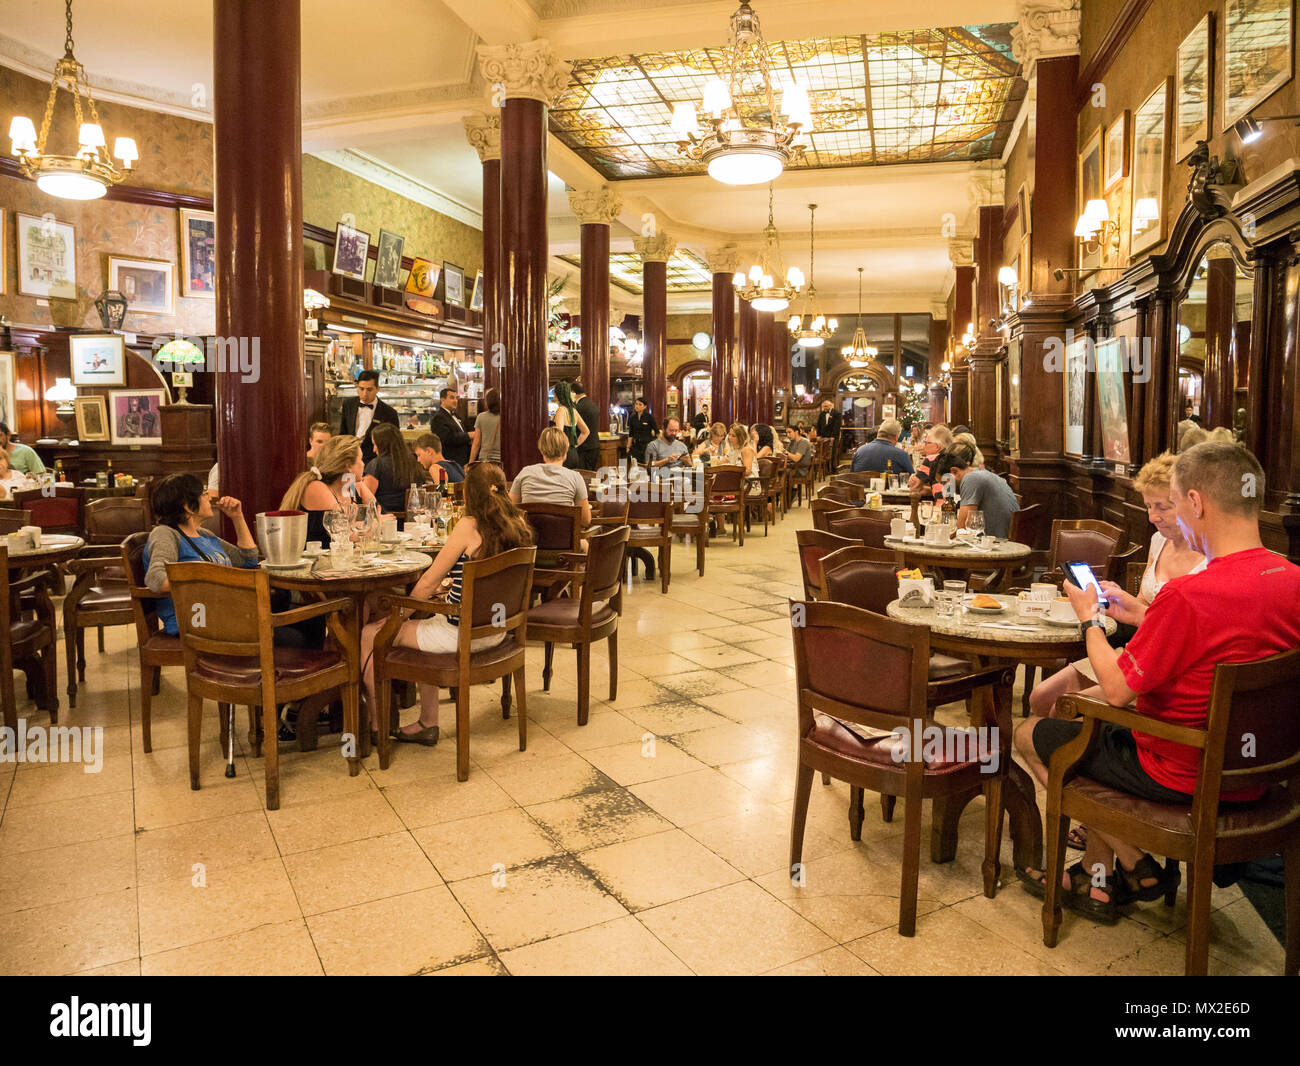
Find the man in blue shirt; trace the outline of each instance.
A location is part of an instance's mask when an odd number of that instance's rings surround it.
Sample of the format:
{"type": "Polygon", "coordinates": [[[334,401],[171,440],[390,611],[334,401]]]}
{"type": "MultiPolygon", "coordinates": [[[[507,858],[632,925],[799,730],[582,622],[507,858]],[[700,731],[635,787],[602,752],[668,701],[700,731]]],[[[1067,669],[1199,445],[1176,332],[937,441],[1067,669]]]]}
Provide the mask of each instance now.
{"type": "Polygon", "coordinates": [[[974,466],[975,452],[967,443],[958,441],[951,448],[951,470],[957,483],[960,503],[957,520],[957,528],[966,528],[977,511],[984,515],[984,531],[990,536],[1006,539],[1010,533],[1011,515],[1020,509],[1015,494],[1006,481],[993,472],[974,466]]]}
{"type": "Polygon", "coordinates": [[[854,455],[851,468],[853,472],[874,471],[884,473],[887,469],[896,474],[901,473],[909,475],[914,473],[913,465],[907,452],[897,446],[897,442],[902,432],[902,425],[895,419],[888,419],[879,427],[876,439],[858,448],[854,455]]]}

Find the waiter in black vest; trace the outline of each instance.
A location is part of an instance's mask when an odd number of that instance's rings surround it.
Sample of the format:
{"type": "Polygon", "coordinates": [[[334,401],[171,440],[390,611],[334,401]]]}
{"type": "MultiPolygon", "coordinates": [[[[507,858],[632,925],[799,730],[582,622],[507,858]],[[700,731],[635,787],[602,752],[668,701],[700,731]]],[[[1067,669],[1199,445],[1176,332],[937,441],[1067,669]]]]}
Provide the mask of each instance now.
{"type": "Polygon", "coordinates": [[[600,461],[600,443],[598,429],[598,421],[599,415],[595,404],[587,395],[582,381],[573,381],[570,386],[577,413],[588,427],[589,433],[582,444],[577,449],[580,469],[593,471],[598,469],[600,461]]]}
{"type": "Polygon", "coordinates": [[[832,462],[831,467],[832,472],[839,468],[842,417],[840,413],[834,409],[834,403],[828,399],[822,402],[820,413],[815,423],[813,439],[830,438],[833,442],[832,462]]]}
{"type": "Polygon", "coordinates": [[[471,444],[469,435],[457,414],[458,397],[455,388],[443,388],[440,393],[440,406],[434,413],[430,420],[431,431],[437,435],[442,445],[443,455],[446,459],[457,462],[463,467],[468,463],[471,444]]]}
{"type": "Polygon", "coordinates": [[[375,457],[375,451],[371,438],[371,431],[374,425],[386,422],[396,427],[400,425],[398,415],[394,408],[378,398],[379,371],[371,369],[361,371],[356,382],[356,396],[345,399],[342,405],[339,434],[357,436],[361,441],[363,461],[367,463],[375,457]]]}

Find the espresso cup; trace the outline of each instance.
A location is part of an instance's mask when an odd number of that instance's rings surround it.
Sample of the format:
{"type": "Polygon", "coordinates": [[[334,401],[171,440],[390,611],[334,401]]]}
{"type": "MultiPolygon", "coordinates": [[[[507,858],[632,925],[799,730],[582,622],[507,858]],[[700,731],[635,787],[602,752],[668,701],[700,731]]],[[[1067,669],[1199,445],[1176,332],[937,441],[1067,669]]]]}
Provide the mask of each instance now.
{"type": "Polygon", "coordinates": [[[41,536],[42,532],[41,527],[33,525],[29,525],[21,527],[20,532],[29,537],[32,543],[33,550],[41,548],[41,536]]]}
{"type": "Polygon", "coordinates": [[[1068,599],[1062,598],[1054,598],[1048,616],[1055,621],[1067,622],[1078,620],[1073,607],[1068,599]]]}
{"type": "Polygon", "coordinates": [[[316,556],[321,554],[322,550],[322,541],[307,541],[305,548],[307,556],[316,556]]]}
{"type": "Polygon", "coordinates": [[[1059,593],[1058,587],[1050,583],[1031,583],[1030,588],[1031,598],[1037,600],[1052,600],[1056,599],[1059,593]]]}

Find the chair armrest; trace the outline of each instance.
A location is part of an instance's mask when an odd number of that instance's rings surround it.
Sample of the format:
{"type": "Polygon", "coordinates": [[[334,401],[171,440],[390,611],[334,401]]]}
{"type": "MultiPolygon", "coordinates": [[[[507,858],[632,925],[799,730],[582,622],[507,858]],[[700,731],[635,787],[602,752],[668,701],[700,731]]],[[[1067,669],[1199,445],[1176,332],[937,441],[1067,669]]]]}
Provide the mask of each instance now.
{"type": "Polygon", "coordinates": [[[1199,749],[1205,748],[1207,735],[1205,731],[1176,725],[1159,720],[1126,708],[1121,708],[1077,694],[1069,694],[1058,700],[1058,707],[1067,717],[1080,716],[1106,722],[1199,749]]]}
{"type": "Polygon", "coordinates": [[[271,617],[272,627],[280,627],[294,624],[327,614],[334,613],[349,615],[353,613],[354,603],[345,597],[339,597],[308,604],[280,612],[273,613],[271,617]]]}
{"type": "Polygon", "coordinates": [[[379,598],[377,606],[380,612],[391,614],[394,610],[398,611],[411,610],[413,618],[416,614],[439,614],[451,617],[460,617],[460,604],[452,604],[439,600],[424,600],[407,596],[386,595],[379,598]]]}
{"type": "Polygon", "coordinates": [[[146,587],[130,586],[127,591],[133,600],[144,601],[149,600],[168,599],[168,593],[157,593],[146,587]]]}
{"type": "Polygon", "coordinates": [[[120,551],[110,556],[90,557],[81,555],[74,559],[64,563],[64,568],[68,573],[73,575],[92,574],[108,568],[121,569],[122,565],[120,551]]]}
{"type": "Polygon", "coordinates": [[[18,580],[9,582],[10,594],[46,589],[55,576],[50,570],[41,569],[30,573],[18,580]]]}
{"type": "MultiPolygon", "coordinates": [[[[588,558],[585,552],[561,552],[558,557],[562,561],[568,563],[572,563],[580,569],[584,569],[588,558]]],[[[618,523],[621,525],[625,523],[618,523]]]]}
{"type": "Polygon", "coordinates": [[[927,684],[927,698],[936,705],[944,704],[964,699],[979,688],[1002,684],[1009,692],[1014,684],[1014,670],[1005,666],[992,666],[976,670],[971,673],[956,677],[940,679],[927,684]]]}

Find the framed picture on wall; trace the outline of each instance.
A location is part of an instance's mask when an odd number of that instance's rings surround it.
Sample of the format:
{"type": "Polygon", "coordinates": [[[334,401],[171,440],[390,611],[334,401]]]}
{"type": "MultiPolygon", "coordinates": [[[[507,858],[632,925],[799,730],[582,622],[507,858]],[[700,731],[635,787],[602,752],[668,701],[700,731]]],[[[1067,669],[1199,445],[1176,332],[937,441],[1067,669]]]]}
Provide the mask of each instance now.
{"type": "Polygon", "coordinates": [[[11,351],[0,351],[0,421],[13,428],[17,420],[15,385],[15,353],[11,351]]]}
{"type": "Polygon", "coordinates": [[[1027,187],[1027,183],[1022,183],[1017,194],[1018,211],[1020,222],[1020,230],[1022,237],[1027,237],[1031,231],[1030,204],[1027,187]]]}
{"type": "MultiPolygon", "coordinates": [[[[1090,201],[1103,199],[1103,189],[1102,128],[1099,126],[1085,142],[1077,160],[1077,208],[1076,217],[1081,216],[1090,201]]],[[[1091,253],[1084,252],[1084,244],[1079,242],[1080,267],[1084,269],[1100,267],[1100,248],[1091,253]]]]}
{"type": "Polygon", "coordinates": [[[1224,101],[1222,129],[1226,130],[1291,79],[1293,58],[1292,49],[1293,25],[1292,0],[1225,0],[1223,35],[1224,39],[1224,101]]]}
{"type": "Polygon", "coordinates": [[[1066,346],[1064,356],[1063,391],[1064,425],[1064,454],[1076,458],[1082,458],[1085,432],[1085,397],[1089,338],[1085,337],[1066,346]]]}
{"type": "Polygon", "coordinates": [[[181,230],[181,293],[183,297],[215,299],[215,216],[213,212],[187,209],[181,209],[179,213],[181,230]]]}
{"type": "Polygon", "coordinates": [[[481,312],[484,306],[484,296],[483,273],[480,269],[476,274],[470,305],[470,310],[481,312]]]}
{"type": "Polygon", "coordinates": [[[401,263],[405,237],[380,228],[374,279],[374,284],[382,288],[395,289],[399,287],[401,280],[401,263]]]}
{"type": "Polygon", "coordinates": [[[110,436],[109,431],[106,399],[102,396],[87,396],[74,399],[74,405],[78,438],[82,441],[108,441],[110,436]]]}
{"type": "Polygon", "coordinates": [[[1175,145],[1174,160],[1180,161],[1193,151],[1198,140],[1208,140],[1210,136],[1213,50],[1212,15],[1208,12],[1178,47],[1175,68],[1175,110],[1174,129],[1175,145]]]}
{"type": "Polygon", "coordinates": [[[405,285],[405,291],[423,297],[430,299],[434,298],[441,270],[439,266],[424,258],[415,258],[405,285]]]}
{"type": "Polygon", "coordinates": [[[71,379],[74,386],[96,386],[125,385],[125,348],[124,337],[120,335],[71,335],[69,339],[71,379]]]}
{"type": "Polygon", "coordinates": [[[464,274],[462,268],[454,264],[444,261],[443,266],[444,292],[444,302],[459,307],[464,307],[464,274]]]}
{"type": "Polygon", "coordinates": [[[336,236],[332,272],[359,281],[365,281],[364,277],[370,242],[370,234],[343,223],[337,223],[336,228],[336,236]]]}
{"type": "Polygon", "coordinates": [[[1129,161],[1127,152],[1129,112],[1125,110],[1106,128],[1104,140],[1104,174],[1103,189],[1106,194],[1119,186],[1129,172],[1129,161]]]}
{"type": "Polygon", "coordinates": [[[1159,242],[1163,236],[1167,142],[1167,117],[1171,80],[1166,77],[1133,114],[1133,149],[1131,169],[1132,188],[1130,230],[1130,254],[1135,254],[1159,242]]]}
{"type": "Polygon", "coordinates": [[[1104,457],[1107,461],[1127,464],[1131,462],[1128,425],[1123,373],[1123,341],[1117,337],[1097,342],[1095,349],[1097,396],[1104,457]]]}
{"type": "Polygon", "coordinates": [[[130,259],[109,255],[108,289],[120,291],[126,300],[128,313],[162,314],[167,315],[174,314],[174,263],[157,260],[130,259]]]}
{"type": "Polygon", "coordinates": [[[27,296],[73,300],[77,299],[76,239],[74,226],[48,215],[41,217],[17,213],[17,235],[18,293],[27,296]]]}
{"type": "Polygon", "coordinates": [[[165,401],[165,390],[116,390],[109,393],[111,441],[113,445],[162,445],[160,410],[165,401]]]}

